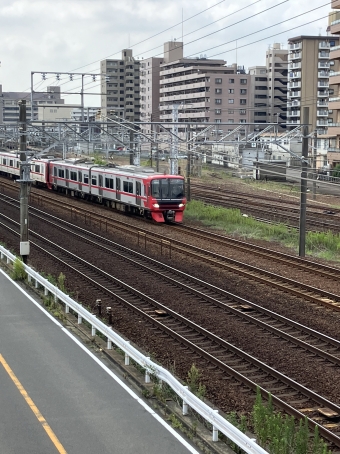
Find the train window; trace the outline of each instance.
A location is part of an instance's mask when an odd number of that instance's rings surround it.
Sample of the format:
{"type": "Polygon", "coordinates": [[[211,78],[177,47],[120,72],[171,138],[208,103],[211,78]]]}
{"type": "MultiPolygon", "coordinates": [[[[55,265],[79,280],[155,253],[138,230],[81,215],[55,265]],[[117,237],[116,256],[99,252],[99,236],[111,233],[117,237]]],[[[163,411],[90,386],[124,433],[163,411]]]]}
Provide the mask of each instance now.
{"type": "Polygon", "coordinates": [[[57,176],[57,169],[55,166],[53,169],[53,175],[56,176],[57,176]]]}
{"type": "Polygon", "coordinates": [[[123,181],[123,190],[124,192],[133,193],[133,182],[123,181]]]}
{"type": "Polygon", "coordinates": [[[99,175],[99,186],[102,187],[103,187],[103,176],[101,175],[99,175]]]}
{"type": "Polygon", "coordinates": [[[179,179],[170,179],[170,197],[173,198],[180,198],[184,197],[184,187],[183,180],[179,179]]]}
{"type": "Polygon", "coordinates": [[[160,179],[161,187],[160,185],[161,193],[161,197],[164,198],[169,198],[169,184],[168,179],[162,179],[161,181],[160,179]]]}
{"type": "Polygon", "coordinates": [[[64,169],[58,169],[58,175],[60,178],[64,178],[65,176],[65,174],[64,169]]]}
{"type": "Polygon", "coordinates": [[[36,173],[40,173],[40,165],[35,165],[35,171],[36,173]]]}
{"type": "Polygon", "coordinates": [[[73,181],[77,181],[77,172],[75,171],[71,171],[70,174],[70,179],[73,181]]]}
{"type": "Polygon", "coordinates": [[[105,187],[107,188],[114,189],[114,180],[111,178],[105,178],[105,187]]]}
{"type": "Polygon", "coordinates": [[[69,171],[70,170],[66,169],[66,178],[68,181],[69,177],[69,171]]]}
{"type": "Polygon", "coordinates": [[[120,178],[116,178],[116,190],[119,191],[121,190],[121,182],[120,178]]]}
{"type": "Polygon", "coordinates": [[[6,165],[7,163],[7,162],[6,158],[3,158],[3,165],[6,165]]]}
{"type": "Polygon", "coordinates": [[[89,178],[88,174],[84,174],[84,183],[87,184],[89,183],[89,178]]]}
{"type": "Polygon", "coordinates": [[[159,180],[153,180],[151,183],[151,196],[154,197],[159,198],[160,196],[160,189],[159,180]]]}
{"type": "Polygon", "coordinates": [[[10,164],[9,164],[12,168],[13,166],[13,160],[10,160],[10,164]]]}
{"type": "Polygon", "coordinates": [[[18,160],[16,163],[16,167],[19,168],[20,166],[20,164],[18,160]]]}
{"type": "Polygon", "coordinates": [[[78,181],[81,182],[82,182],[82,175],[81,171],[78,171],[78,181]]]}
{"type": "Polygon", "coordinates": [[[92,175],[91,180],[91,184],[93,185],[97,185],[97,177],[92,175]]]}

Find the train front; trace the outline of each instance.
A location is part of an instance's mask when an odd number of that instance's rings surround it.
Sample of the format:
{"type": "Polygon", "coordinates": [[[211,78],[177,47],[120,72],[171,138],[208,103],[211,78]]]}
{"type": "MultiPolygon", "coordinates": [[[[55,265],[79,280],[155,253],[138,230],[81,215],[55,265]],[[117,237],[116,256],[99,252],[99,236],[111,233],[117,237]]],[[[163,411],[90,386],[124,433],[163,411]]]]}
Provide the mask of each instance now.
{"type": "Polygon", "coordinates": [[[157,222],[183,222],[183,213],[186,205],[186,201],[184,187],[184,178],[176,175],[160,175],[153,177],[150,181],[150,185],[148,202],[152,218],[157,222]]]}

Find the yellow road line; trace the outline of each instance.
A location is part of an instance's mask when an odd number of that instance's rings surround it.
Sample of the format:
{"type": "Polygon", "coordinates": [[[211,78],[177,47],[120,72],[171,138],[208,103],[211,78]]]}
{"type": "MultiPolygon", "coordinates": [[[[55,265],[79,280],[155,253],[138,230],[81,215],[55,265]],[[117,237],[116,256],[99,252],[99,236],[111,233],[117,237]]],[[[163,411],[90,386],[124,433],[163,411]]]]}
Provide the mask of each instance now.
{"type": "Polygon", "coordinates": [[[32,400],[28,395],[24,388],[11,369],[1,354],[0,355],[0,362],[24,398],[34,414],[43,427],[49,437],[53,443],[60,454],[68,454],[64,448],[45,419],[39,411],[32,400]]]}

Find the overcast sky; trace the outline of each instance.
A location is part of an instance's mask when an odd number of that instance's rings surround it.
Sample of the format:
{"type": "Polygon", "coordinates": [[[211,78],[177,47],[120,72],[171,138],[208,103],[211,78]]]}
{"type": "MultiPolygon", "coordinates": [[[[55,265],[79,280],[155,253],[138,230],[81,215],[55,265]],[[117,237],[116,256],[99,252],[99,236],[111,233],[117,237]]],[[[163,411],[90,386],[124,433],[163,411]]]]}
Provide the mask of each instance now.
{"type": "MultiPolygon", "coordinates": [[[[161,0],[1,0],[0,21],[1,51],[0,83],[5,91],[30,91],[31,81],[31,71],[38,72],[48,71],[66,73],[71,71],[85,73],[99,72],[99,61],[106,58],[120,58],[122,48],[132,47],[135,57],[140,59],[155,56],[162,56],[163,42],[175,39],[180,42],[184,34],[184,56],[205,56],[225,59],[228,64],[235,62],[246,67],[265,64],[265,50],[276,41],[286,46],[288,38],[303,34],[308,35],[326,34],[331,0],[173,0],[168,2],[161,0]]],[[[70,90],[78,91],[79,82],[69,82],[69,77],[61,75],[59,82],[54,75],[47,75],[45,82],[40,74],[34,74],[34,89],[44,91],[48,85],[61,85],[63,91],[70,90]]],[[[87,91],[98,92],[98,78],[94,83],[89,76],[85,81],[87,91]]],[[[100,105],[99,96],[86,96],[86,105],[100,105]]],[[[64,97],[67,102],[79,102],[75,96],[64,97]]]]}

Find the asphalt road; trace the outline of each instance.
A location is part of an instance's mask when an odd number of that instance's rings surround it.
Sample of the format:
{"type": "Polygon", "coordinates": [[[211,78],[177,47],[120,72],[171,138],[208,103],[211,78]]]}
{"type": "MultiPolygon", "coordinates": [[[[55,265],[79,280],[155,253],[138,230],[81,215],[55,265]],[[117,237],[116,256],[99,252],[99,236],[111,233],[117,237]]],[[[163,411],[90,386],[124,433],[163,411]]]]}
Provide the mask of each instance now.
{"type": "Polygon", "coordinates": [[[123,389],[126,385],[100,362],[92,353],[87,350],[57,322],[52,319],[41,307],[37,305],[0,271],[0,454],[41,454],[56,453],[81,454],[93,453],[108,454],[133,454],[146,452],[150,454],[177,454],[198,453],[199,451],[189,445],[184,439],[165,423],[158,421],[158,417],[148,405],[129,389],[123,389]]]}

